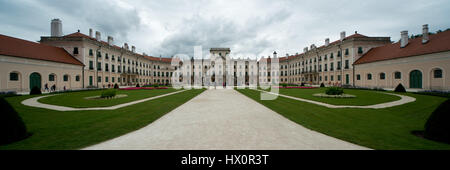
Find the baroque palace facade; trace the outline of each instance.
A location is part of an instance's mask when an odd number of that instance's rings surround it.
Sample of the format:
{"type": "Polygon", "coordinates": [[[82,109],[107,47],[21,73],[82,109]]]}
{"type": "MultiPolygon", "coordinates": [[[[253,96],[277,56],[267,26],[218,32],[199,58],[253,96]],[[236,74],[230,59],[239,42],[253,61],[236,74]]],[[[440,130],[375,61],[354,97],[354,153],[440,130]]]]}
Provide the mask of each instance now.
{"type": "Polygon", "coordinates": [[[79,31],[68,35],[62,35],[62,25],[60,19],[53,19],[51,25],[51,36],[41,38],[39,43],[18,39],[0,34],[0,91],[28,92],[34,86],[41,88],[55,86],[56,90],[79,89],[91,87],[106,88],[114,85],[129,86],[149,84],[172,84],[172,75],[187,80],[189,84],[201,86],[244,85],[256,86],[262,83],[305,84],[311,85],[344,86],[393,89],[400,83],[408,89],[450,91],[450,79],[446,77],[446,71],[450,70],[450,30],[433,34],[428,33],[428,25],[423,25],[423,35],[417,38],[409,38],[407,31],[402,31],[400,41],[396,43],[391,42],[390,37],[371,37],[356,33],[347,37],[342,31],[339,40],[332,42],[327,38],[322,46],[318,47],[314,44],[303,49],[303,53],[278,57],[276,52],[270,57],[258,60],[246,59],[229,59],[230,48],[210,48],[211,59],[193,59],[178,66],[171,66],[172,58],[154,57],[136,53],[136,48],[125,43],[122,47],[116,46],[112,37],[108,36],[106,41],[102,40],[100,32],[93,32],[91,28],[88,35],[83,34],[79,31]],[[279,63],[275,69],[271,64],[275,58],[279,63]],[[187,72],[182,72],[176,67],[187,68],[187,72]]]}

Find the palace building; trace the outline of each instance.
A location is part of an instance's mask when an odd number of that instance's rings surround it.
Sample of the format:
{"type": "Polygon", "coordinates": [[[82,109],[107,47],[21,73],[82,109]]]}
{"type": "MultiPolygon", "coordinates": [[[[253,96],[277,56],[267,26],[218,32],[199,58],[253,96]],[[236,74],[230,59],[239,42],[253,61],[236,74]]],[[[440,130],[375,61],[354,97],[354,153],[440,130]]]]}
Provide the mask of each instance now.
{"type": "Polygon", "coordinates": [[[446,77],[446,71],[450,70],[450,30],[433,34],[429,33],[428,25],[424,25],[422,36],[409,38],[407,31],[401,31],[401,40],[396,43],[391,42],[390,37],[372,37],[357,33],[347,36],[345,32],[341,32],[339,40],[331,42],[329,38],[325,39],[324,45],[318,47],[313,44],[303,49],[303,53],[278,57],[275,51],[271,57],[258,59],[230,59],[231,48],[210,48],[211,57],[207,59],[197,59],[181,62],[179,66],[172,66],[172,58],[153,57],[145,54],[138,54],[135,47],[124,43],[122,47],[115,45],[113,37],[108,36],[107,41],[103,41],[100,32],[94,32],[90,28],[88,36],[79,31],[63,36],[62,23],[58,18],[51,21],[51,36],[42,36],[39,42],[32,42],[3,35],[0,35],[0,91],[28,92],[34,86],[44,90],[53,86],[57,91],[90,88],[108,88],[114,85],[131,86],[149,84],[172,84],[172,75],[179,78],[194,86],[212,86],[232,85],[241,86],[246,85],[255,86],[263,84],[304,84],[317,86],[321,84],[328,86],[344,86],[392,89],[401,84],[409,90],[431,90],[450,91],[450,79],[446,77]],[[273,60],[280,63],[272,65],[273,60]]]}

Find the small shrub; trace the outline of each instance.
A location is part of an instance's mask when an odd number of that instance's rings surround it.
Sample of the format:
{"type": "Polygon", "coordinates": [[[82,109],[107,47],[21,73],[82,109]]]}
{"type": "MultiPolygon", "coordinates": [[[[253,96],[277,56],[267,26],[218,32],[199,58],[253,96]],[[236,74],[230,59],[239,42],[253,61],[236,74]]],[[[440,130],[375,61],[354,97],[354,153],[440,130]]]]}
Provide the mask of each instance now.
{"type": "Polygon", "coordinates": [[[328,95],[342,95],[344,92],[342,88],[336,87],[329,87],[326,91],[325,93],[328,95]]]}
{"type": "Polygon", "coordinates": [[[30,94],[31,95],[37,95],[42,94],[41,89],[36,86],[35,86],[31,89],[30,94]]]}
{"type": "Polygon", "coordinates": [[[402,84],[400,83],[395,89],[394,91],[397,92],[406,92],[406,90],[402,84]]]}
{"type": "Polygon", "coordinates": [[[140,87],[139,82],[136,86],[136,87],[140,87]]]}
{"type": "Polygon", "coordinates": [[[114,89],[110,89],[106,90],[103,90],[101,94],[101,98],[112,98],[116,96],[116,90],[114,89]]]}
{"type": "Polygon", "coordinates": [[[301,85],[303,87],[306,85],[302,82],[301,85]]]}
{"type": "Polygon", "coordinates": [[[0,105],[2,109],[2,114],[0,114],[0,145],[7,144],[21,140],[25,139],[26,138],[31,135],[27,132],[27,131],[26,127],[20,116],[18,114],[13,108],[4,98],[0,98],[0,105]]]}
{"type": "Polygon", "coordinates": [[[326,84],[322,83],[321,82],[320,87],[325,87],[325,85],[326,84]]]}
{"type": "Polygon", "coordinates": [[[156,84],[152,86],[156,88],[160,86],[156,84]]]}
{"type": "Polygon", "coordinates": [[[119,85],[117,84],[115,84],[114,87],[114,89],[119,89],[119,85]]]}
{"type": "Polygon", "coordinates": [[[450,145],[450,115],[448,112],[450,109],[450,100],[447,100],[438,107],[431,115],[427,121],[425,125],[425,130],[424,137],[428,139],[442,142],[449,143],[450,145]]]}

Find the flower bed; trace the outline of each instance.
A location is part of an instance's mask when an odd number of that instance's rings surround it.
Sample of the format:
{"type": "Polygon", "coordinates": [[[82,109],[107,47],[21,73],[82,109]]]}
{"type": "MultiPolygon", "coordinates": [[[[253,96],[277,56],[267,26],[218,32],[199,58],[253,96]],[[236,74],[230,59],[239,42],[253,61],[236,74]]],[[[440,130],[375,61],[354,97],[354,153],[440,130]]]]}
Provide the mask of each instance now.
{"type": "Polygon", "coordinates": [[[300,86],[289,86],[287,87],[279,87],[277,88],[284,89],[314,89],[318,87],[314,87],[300,86]]]}
{"type": "Polygon", "coordinates": [[[128,88],[122,88],[119,90],[148,90],[163,89],[168,89],[168,87],[130,87],[128,88]]]}

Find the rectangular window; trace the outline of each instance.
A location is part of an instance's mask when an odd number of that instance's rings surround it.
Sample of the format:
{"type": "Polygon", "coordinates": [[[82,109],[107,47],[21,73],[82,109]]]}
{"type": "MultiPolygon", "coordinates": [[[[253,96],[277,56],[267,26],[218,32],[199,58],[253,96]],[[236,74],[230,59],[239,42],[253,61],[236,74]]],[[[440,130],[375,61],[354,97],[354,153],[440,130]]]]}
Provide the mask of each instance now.
{"type": "Polygon", "coordinates": [[[349,48],[345,49],[345,55],[349,55],[349,49],[347,49],[349,48]]]}
{"type": "Polygon", "coordinates": [[[109,77],[105,77],[105,82],[108,83],[109,81],[109,77]]]}
{"type": "Polygon", "coordinates": [[[79,54],[78,47],[74,47],[73,55],[74,54],[79,54]]]}
{"type": "Polygon", "coordinates": [[[367,77],[368,80],[372,80],[372,75],[370,74],[368,74],[367,77]]]}
{"type": "Polygon", "coordinates": [[[363,48],[362,47],[358,47],[358,54],[362,54],[363,52],[363,48]]]}
{"type": "Polygon", "coordinates": [[[115,65],[110,66],[112,67],[112,72],[115,72],[115,65]]]}
{"type": "Polygon", "coordinates": [[[93,56],[93,50],[91,49],[89,49],[89,56],[93,56]]]}
{"type": "Polygon", "coordinates": [[[334,76],[332,74],[330,77],[331,82],[332,81],[334,81],[334,76]]]}
{"type": "Polygon", "coordinates": [[[345,60],[345,69],[349,69],[349,60],[345,60]]]}
{"type": "Polygon", "coordinates": [[[341,75],[338,75],[338,81],[341,81],[341,75]]]}
{"type": "Polygon", "coordinates": [[[357,74],[356,78],[358,79],[356,80],[360,80],[361,78],[360,74],[357,74]]]}
{"type": "Polygon", "coordinates": [[[395,72],[395,79],[401,79],[401,72],[395,72]]]}
{"type": "Polygon", "coordinates": [[[64,75],[63,77],[63,81],[66,82],[68,81],[68,75],[64,75]]]}
{"type": "Polygon", "coordinates": [[[79,82],[80,80],[80,76],[78,74],[76,77],[76,82],[79,82]]]}
{"type": "Polygon", "coordinates": [[[100,76],[99,75],[97,81],[100,82],[102,82],[102,77],[100,76]]]}
{"type": "Polygon", "coordinates": [[[89,69],[92,70],[94,69],[93,65],[93,61],[89,61],[89,69]]]}
{"type": "Polygon", "coordinates": [[[109,71],[109,66],[106,62],[105,65],[105,71],[109,71]]]}
{"type": "Polygon", "coordinates": [[[50,76],[49,74],[49,81],[55,81],[55,77],[52,73],[50,76]]]}
{"type": "Polygon", "coordinates": [[[101,68],[101,62],[98,62],[97,65],[97,70],[99,71],[103,70],[101,68]]]}
{"type": "Polygon", "coordinates": [[[442,78],[442,70],[441,69],[438,69],[434,70],[434,78],[442,78]]]}

